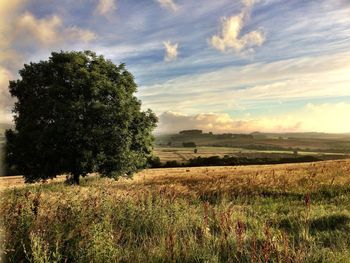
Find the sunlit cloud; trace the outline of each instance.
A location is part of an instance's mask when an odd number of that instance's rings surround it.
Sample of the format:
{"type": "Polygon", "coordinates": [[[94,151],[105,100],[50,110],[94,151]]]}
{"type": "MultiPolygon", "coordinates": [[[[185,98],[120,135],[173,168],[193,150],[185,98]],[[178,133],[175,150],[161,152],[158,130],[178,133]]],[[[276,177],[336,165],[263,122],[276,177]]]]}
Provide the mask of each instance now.
{"type": "Polygon", "coordinates": [[[210,42],[213,47],[223,52],[226,51],[233,50],[239,52],[248,48],[252,48],[257,46],[261,46],[265,40],[265,33],[261,30],[254,30],[242,35],[241,34],[246,22],[249,20],[251,8],[255,2],[252,0],[244,0],[245,7],[239,14],[232,16],[223,18],[221,22],[221,31],[219,34],[212,36],[210,42]]]}
{"type": "MultiPolygon", "coordinates": [[[[316,6],[313,1],[248,0],[196,1],[161,0],[145,1],[95,0],[87,4],[83,1],[45,1],[20,0],[0,1],[0,102],[1,120],[10,118],[13,101],[8,92],[8,81],[19,77],[17,73],[23,64],[47,59],[51,51],[91,49],[111,60],[116,64],[123,62],[134,76],[139,87],[136,95],[142,102],[144,108],[150,108],[158,114],[170,111],[190,116],[198,115],[213,124],[218,123],[205,114],[220,114],[220,121],[230,118],[241,123],[240,130],[267,127],[271,130],[324,129],[314,122],[316,111],[311,105],[318,106],[329,103],[347,113],[348,108],[333,103],[341,102],[350,104],[350,45],[350,5],[345,0],[334,0],[331,5],[328,0],[319,0],[316,6]],[[301,107],[305,116],[311,115],[308,128],[306,118],[300,118],[301,107]],[[272,115],[278,111],[280,115],[272,115]]],[[[342,123],[336,126],[335,118],[322,119],[324,126],[335,127],[343,131],[342,123]]],[[[230,120],[225,125],[229,127],[230,120]]]]}
{"type": "Polygon", "coordinates": [[[51,45],[55,43],[60,42],[74,40],[79,40],[88,42],[95,39],[96,35],[91,31],[82,29],[75,26],[71,27],[64,28],[62,19],[56,15],[52,15],[51,17],[40,19],[38,19],[28,12],[26,12],[20,16],[17,22],[17,29],[16,34],[17,38],[21,38],[22,41],[35,42],[39,44],[46,45],[51,45]]]}
{"type": "Polygon", "coordinates": [[[117,9],[116,0],[99,0],[96,11],[97,11],[98,14],[103,15],[109,15],[117,9]]]}
{"type": "Polygon", "coordinates": [[[206,132],[225,133],[235,132],[240,133],[248,133],[256,131],[267,132],[307,132],[314,131],[325,132],[346,133],[350,131],[350,122],[347,121],[350,110],[350,103],[340,103],[313,104],[311,103],[286,115],[279,115],[277,114],[265,117],[253,118],[249,116],[244,116],[240,118],[234,118],[225,113],[204,113],[189,115],[177,112],[166,111],[159,116],[160,122],[158,130],[159,133],[172,132],[177,132],[186,129],[200,129],[206,132]]]}
{"type": "Polygon", "coordinates": [[[300,131],[301,122],[292,118],[277,118],[243,119],[236,119],[225,113],[220,114],[218,113],[203,113],[192,115],[188,115],[175,112],[164,112],[159,116],[160,122],[158,130],[159,133],[170,132],[177,132],[186,129],[200,129],[206,132],[223,133],[235,132],[240,133],[247,133],[257,131],[273,132],[294,131],[300,131]]]}
{"type": "Polygon", "coordinates": [[[161,6],[163,8],[173,11],[177,11],[179,7],[178,6],[173,0],[156,0],[161,6]]]}
{"type": "Polygon", "coordinates": [[[167,41],[163,42],[165,49],[165,51],[164,60],[168,62],[176,60],[178,55],[178,43],[174,43],[173,45],[170,41],[167,41]]]}
{"type": "Polygon", "coordinates": [[[0,104],[2,107],[3,108],[7,108],[12,105],[13,101],[14,100],[10,99],[8,92],[9,79],[13,78],[13,74],[8,70],[7,69],[0,66],[0,104]]]}
{"type": "Polygon", "coordinates": [[[9,95],[8,87],[9,81],[18,77],[16,73],[23,65],[25,61],[27,48],[38,50],[43,49],[52,50],[59,46],[62,47],[76,43],[86,43],[96,39],[96,34],[90,30],[84,29],[77,26],[66,26],[62,17],[56,14],[52,14],[39,18],[29,11],[26,11],[29,1],[19,1],[16,0],[8,2],[2,1],[0,3],[0,123],[12,121],[11,109],[15,100],[9,95]]]}

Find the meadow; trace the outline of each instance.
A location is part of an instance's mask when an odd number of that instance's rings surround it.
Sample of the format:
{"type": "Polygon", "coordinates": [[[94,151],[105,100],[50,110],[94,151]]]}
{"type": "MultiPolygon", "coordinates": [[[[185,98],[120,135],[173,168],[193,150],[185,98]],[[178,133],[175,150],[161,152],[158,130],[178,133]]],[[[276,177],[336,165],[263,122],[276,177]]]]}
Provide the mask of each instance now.
{"type": "Polygon", "coordinates": [[[155,144],[156,148],[177,148],[182,147],[184,142],[193,142],[200,147],[209,148],[213,151],[223,152],[223,151],[247,153],[277,153],[284,154],[293,153],[294,150],[298,150],[299,153],[312,154],[327,154],[331,153],[336,154],[350,154],[350,134],[344,134],[310,133],[257,133],[245,134],[210,134],[206,133],[200,134],[164,134],[156,136],[155,144]]]}
{"type": "MultiPolygon", "coordinates": [[[[164,163],[174,161],[181,163],[198,157],[209,158],[207,157],[217,156],[221,157],[228,156],[236,157],[257,158],[265,158],[269,159],[276,158],[287,158],[296,157],[291,150],[253,150],[241,148],[227,147],[200,146],[196,148],[197,152],[194,152],[194,148],[186,147],[156,147],[154,150],[154,154],[159,157],[161,162],[164,163]]],[[[298,151],[297,154],[299,157],[304,156],[312,156],[316,157],[320,159],[336,159],[349,158],[349,154],[341,153],[324,152],[302,151],[298,151]]]]}
{"type": "Polygon", "coordinates": [[[2,188],[0,209],[1,217],[1,248],[4,262],[211,262],[350,262],[350,159],[312,163],[250,166],[151,169],[140,172],[131,179],[113,180],[94,176],[83,179],[80,186],[66,186],[60,178],[50,183],[26,186],[17,178],[2,188]]]}

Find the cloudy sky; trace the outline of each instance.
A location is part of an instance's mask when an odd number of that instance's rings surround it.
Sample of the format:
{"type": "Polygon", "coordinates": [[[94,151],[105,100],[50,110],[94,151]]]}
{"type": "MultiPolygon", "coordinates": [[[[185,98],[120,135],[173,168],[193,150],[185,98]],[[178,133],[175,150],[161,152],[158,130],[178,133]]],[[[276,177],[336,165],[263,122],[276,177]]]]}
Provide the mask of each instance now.
{"type": "Polygon", "coordinates": [[[160,118],[158,132],[167,132],[190,128],[198,128],[214,132],[291,131],[350,132],[350,0],[157,0],[10,0],[0,0],[0,123],[11,122],[11,109],[13,102],[7,90],[9,80],[18,78],[17,71],[26,63],[48,58],[51,51],[91,49],[116,63],[124,62],[134,75],[139,86],[137,96],[142,100],[144,108],[152,108],[160,118]]]}

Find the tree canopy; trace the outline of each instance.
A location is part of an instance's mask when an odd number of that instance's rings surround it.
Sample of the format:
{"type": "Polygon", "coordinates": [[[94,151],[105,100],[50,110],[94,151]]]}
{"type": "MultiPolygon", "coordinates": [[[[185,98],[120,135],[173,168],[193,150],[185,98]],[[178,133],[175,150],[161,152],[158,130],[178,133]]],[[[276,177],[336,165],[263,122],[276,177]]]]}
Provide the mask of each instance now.
{"type": "Polygon", "coordinates": [[[152,131],[156,126],[157,118],[151,110],[141,111],[141,102],[133,95],[137,90],[133,75],[127,71],[124,64],[116,66],[109,60],[90,51],[80,52],[61,52],[57,53],[53,52],[48,60],[26,65],[19,72],[21,79],[10,81],[9,88],[11,95],[17,98],[14,109],[15,130],[6,130],[6,161],[24,175],[27,182],[31,182],[54,177],[59,174],[67,173],[72,175],[75,183],[79,183],[79,176],[94,172],[98,172],[105,176],[114,177],[129,175],[146,165],[147,159],[151,154],[153,138],[152,131]]]}

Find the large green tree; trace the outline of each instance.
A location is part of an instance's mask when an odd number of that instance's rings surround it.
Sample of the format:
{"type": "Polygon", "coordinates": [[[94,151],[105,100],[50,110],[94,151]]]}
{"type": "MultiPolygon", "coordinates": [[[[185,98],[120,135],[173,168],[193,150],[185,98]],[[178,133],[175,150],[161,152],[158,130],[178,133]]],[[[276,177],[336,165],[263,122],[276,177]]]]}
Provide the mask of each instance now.
{"type": "Polygon", "coordinates": [[[79,177],[92,172],[98,172],[105,176],[114,177],[129,175],[146,165],[147,159],[151,155],[153,138],[152,132],[156,125],[157,119],[151,110],[141,111],[141,103],[134,95],[137,89],[133,75],[125,69],[124,63],[116,66],[109,60],[90,51],[83,52],[53,52],[48,60],[37,63],[31,63],[19,71],[21,78],[15,81],[11,81],[9,87],[11,95],[17,98],[13,111],[15,118],[15,130],[6,130],[6,159],[9,165],[14,166],[25,178],[27,182],[33,182],[42,179],[52,178],[59,174],[66,173],[70,174],[73,182],[79,183],[79,177]]]}

